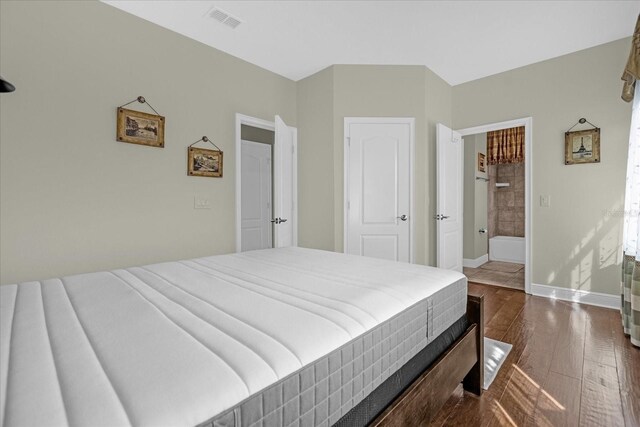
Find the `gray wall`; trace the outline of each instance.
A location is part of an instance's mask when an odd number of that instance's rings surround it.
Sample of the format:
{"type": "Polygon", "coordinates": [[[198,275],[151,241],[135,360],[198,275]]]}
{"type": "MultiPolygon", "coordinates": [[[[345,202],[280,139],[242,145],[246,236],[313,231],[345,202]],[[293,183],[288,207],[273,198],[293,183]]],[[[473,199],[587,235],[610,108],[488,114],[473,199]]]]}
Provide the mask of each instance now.
{"type": "Polygon", "coordinates": [[[484,180],[477,180],[476,177],[488,177],[487,173],[480,173],[477,169],[477,161],[478,153],[486,153],[486,133],[464,136],[464,182],[463,241],[463,257],[470,260],[474,260],[488,253],[488,247],[487,234],[478,233],[479,228],[487,228],[488,224],[488,183],[484,180]]]}
{"type": "Polygon", "coordinates": [[[415,191],[416,217],[412,220],[416,230],[416,262],[423,264],[435,264],[435,226],[430,219],[435,213],[435,126],[437,122],[451,125],[451,86],[422,66],[335,65],[298,82],[299,164],[299,195],[300,199],[299,216],[299,237],[301,245],[343,251],[344,117],[414,117],[416,138],[415,177],[416,186],[415,191]]]}
{"type": "Polygon", "coordinates": [[[619,250],[623,217],[620,213],[623,207],[626,160],[631,113],[631,106],[620,99],[621,84],[620,75],[628,55],[631,39],[628,38],[453,87],[454,124],[457,129],[529,116],[533,117],[532,241],[533,283],[613,294],[619,294],[620,266],[619,250]],[[564,134],[582,116],[602,128],[602,163],[565,166],[563,162],[564,134]],[[540,195],[549,195],[552,199],[550,208],[540,207],[540,195]]]}
{"type": "Polygon", "coordinates": [[[18,87],[15,93],[0,96],[0,283],[7,283],[234,251],[235,112],[270,120],[279,113],[289,125],[296,125],[296,83],[114,8],[98,2],[2,1],[0,5],[0,57],[3,75],[18,87]],[[166,144],[164,149],[115,142],[115,109],[142,94],[166,119],[166,144]],[[209,136],[224,152],[224,177],[219,179],[186,176],[186,147],[203,135],[209,136]],[[194,210],[194,195],[211,198],[212,210],[194,210]]]}
{"type": "Polygon", "coordinates": [[[241,139],[243,140],[257,142],[272,145],[274,144],[275,135],[274,131],[264,129],[246,125],[242,124],[241,127],[241,139]]]}
{"type": "Polygon", "coordinates": [[[299,221],[298,234],[298,242],[300,246],[333,251],[335,249],[334,234],[334,181],[333,114],[333,67],[330,67],[298,82],[297,104],[298,110],[298,217],[299,221]]]}

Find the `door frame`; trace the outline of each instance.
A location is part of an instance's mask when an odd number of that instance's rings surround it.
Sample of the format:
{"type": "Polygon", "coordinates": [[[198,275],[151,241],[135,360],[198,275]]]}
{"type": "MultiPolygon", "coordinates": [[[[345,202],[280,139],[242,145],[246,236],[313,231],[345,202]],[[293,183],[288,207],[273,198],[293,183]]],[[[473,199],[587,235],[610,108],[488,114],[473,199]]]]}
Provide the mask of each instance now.
{"type": "Polygon", "coordinates": [[[343,252],[348,254],[348,238],[349,228],[348,217],[349,171],[349,126],[352,124],[408,124],[410,128],[410,133],[409,172],[410,176],[409,183],[409,246],[409,263],[415,263],[415,228],[414,224],[415,218],[415,205],[414,201],[415,195],[415,118],[411,117],[344,117],[344,135],[343,144],[344,155],[343,159],[344,163],[343,188],[343,252]]]}
{"type": "MultiPolygon", "coordinates": [[[[533,161],[532,154],[532,143],[533,121],[532,116],[523,118],[493,123],[457,130],[463,137],[469,135],[510,128],[524,126],[525,128],[525,236],[525,293],[531,294],[531,283],[533,263],[531,254],[532,240],[532,165],[533,161]]],[[[462,191],[464,193],[464,181],[462,191]]]]}
{"type": "MultiPolygon", "coordinates": [[[[245,125],[275,132],[275,122],[257,118],[246,115],[237,112],[235,115],[235,219],[235,252],[241,252],[242,241],[241,218],[242,205],[241,178],[242,163],[241,158],[241,126],[245,125]]],[[[293,178],[294,197],[293,204],[293,242],[296,246],[298,233],[297,226],[298,222],[297,191],[297,161],[294,161],[292,174],[293,178]]],[[[297,154],[297,128],[288,127],[293,132],[294,140],[294,149],[297,154]]],[[[275,189],[275,184],[272,179],[272,199],[275,189]]],[[[275,237],[272,232],[272,244],[275,237]]],[[[274,137],[274,148],[276,142],[274,137]]]]}

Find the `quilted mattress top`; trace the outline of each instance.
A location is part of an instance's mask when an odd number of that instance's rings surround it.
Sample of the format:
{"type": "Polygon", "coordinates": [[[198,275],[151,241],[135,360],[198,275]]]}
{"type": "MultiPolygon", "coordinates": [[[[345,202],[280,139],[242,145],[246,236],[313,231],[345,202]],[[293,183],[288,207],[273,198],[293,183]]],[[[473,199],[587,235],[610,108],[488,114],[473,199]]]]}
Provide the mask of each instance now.
{"type": "Polygon", "coordinates": [[[464,278],[460,272],[301,248],[280,248],[158,264],[0,287],[0,419],[3,426],[26,425],[157,425],[186,426],[201,423],[327,354],[448,285],[464,278]]]}

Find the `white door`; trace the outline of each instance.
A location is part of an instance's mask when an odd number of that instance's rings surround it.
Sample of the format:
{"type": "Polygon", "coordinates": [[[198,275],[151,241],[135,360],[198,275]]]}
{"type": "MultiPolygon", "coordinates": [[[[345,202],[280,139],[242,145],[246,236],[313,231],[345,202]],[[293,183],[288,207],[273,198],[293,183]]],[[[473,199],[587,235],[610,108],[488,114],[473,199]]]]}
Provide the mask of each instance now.
{"type": "Polygon", "coordinates": [[[280,247],[297,246],[297,212],[295,204],[297,189],[297,171],[296,134],[295,130],[287,126],[279,116],[275,116],[274,174],[274,216],[273,220],[274,226],[274,247],[280,247]]]}
{"type": "Polygon", "coordinates": [[[413,119],[396,120],[376,119],[354,119],[345,119],[346,150],[345,155],[345,190],[346,194],[345,253],[406,262],[411,262],[411,193],[413,119]]]}
{"type": "Polygon", "coordinates": [[[435,218],[437,222],[437,266],[441,268],[462,271],[463,249],[463,156],[462,138],[460,134],[441,124],[437,124],[437,209],[435,218]]]}
{"type": "Polygon", "coordinates": [[[249,141],[241,140],[241,147],[241,251],[272,248],[272,211],[271,206],[272,200],[271,145],[249,141]]]}

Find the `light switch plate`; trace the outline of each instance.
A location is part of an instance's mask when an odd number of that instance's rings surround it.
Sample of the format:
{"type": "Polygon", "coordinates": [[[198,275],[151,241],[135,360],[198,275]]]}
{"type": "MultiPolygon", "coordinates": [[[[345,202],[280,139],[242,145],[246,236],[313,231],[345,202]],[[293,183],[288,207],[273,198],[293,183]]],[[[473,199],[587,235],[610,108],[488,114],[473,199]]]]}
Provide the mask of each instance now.
{"type": "Polygon", "coordinates": [[[550,206],[550,196],[548,195],[541,195],[540,198],[540,206],[545,208],[549,208],[550,206]]]}
{"type": "Polygon", "coordinates": [[[211,209],[212,207],[211,199],[209,197],[203,196],[194,196],[194,209],[211,209]]]}

